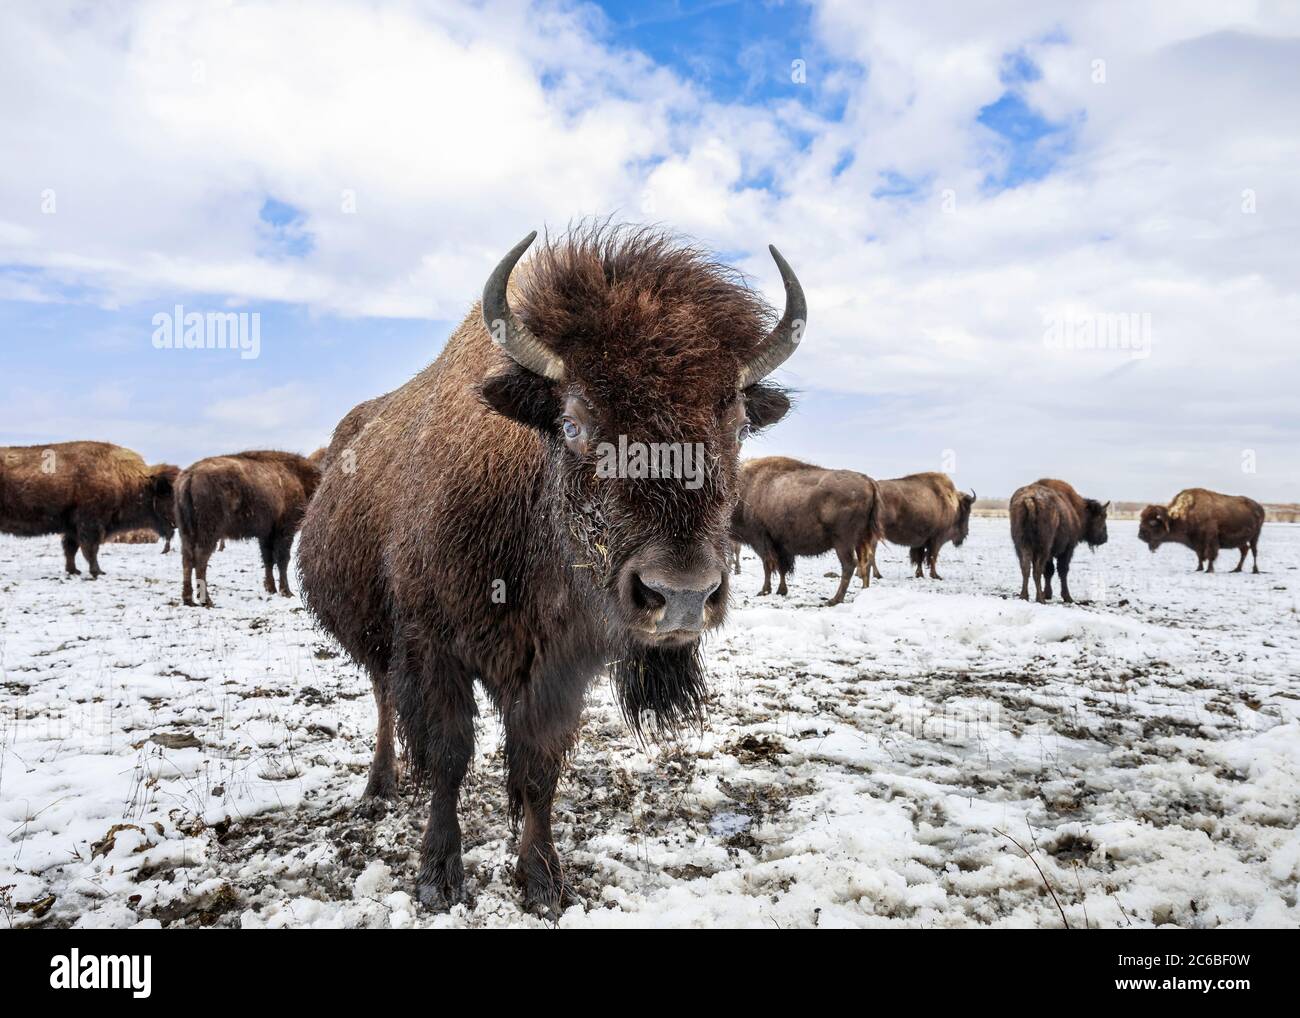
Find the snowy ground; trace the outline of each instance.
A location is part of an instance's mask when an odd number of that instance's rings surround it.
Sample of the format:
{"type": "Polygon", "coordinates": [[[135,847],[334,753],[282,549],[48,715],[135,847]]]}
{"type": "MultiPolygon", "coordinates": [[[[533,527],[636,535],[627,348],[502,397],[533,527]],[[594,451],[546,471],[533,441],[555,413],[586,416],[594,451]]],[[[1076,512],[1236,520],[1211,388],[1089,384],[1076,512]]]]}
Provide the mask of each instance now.
{"type": "MultiPolygon", "coordinates": [[[[788,599],[758,598],[757,562],[747,553],[729,627],[709,641],[715,693],[708,730],[677,745],[642,752],[625,732],[603,681],[593,689],[579,749],[557,803],[558,846],[586,903],[561,917],[561,926],[1062,926],[1297,926],[1300,867],[1300,526],[1268,525],[1261,541],[1262,574],[1195,574],[1192,552],[1170,547],[1153,557],[1135,538],[1135,523],[1112,523],[1112,543],[1075,564],[1076,606],[1022,604],[1005,520],[975,520],[967,546],[943,554],[944,583],[912,580],[897,548],[883,553],[885,580],[828,610],[830,558],[802,562],[788,599]]],[[[376,822],[354,813],[372,746],[374,715],[368,687],[297,603],[263,595],[255,545],[235,543],[212,564],[214,611],[179,608],[179,559],[152,546],[108,546],[103,580],[64,579],[57,540],[0,540],[0,924],[309,926],[536,925],[513,888],[498,725],[484,713],[476,763],[461,804],[473,904],[442,916],[422,911],[409,896],[423,809],[409,802],[376,822]]]]}

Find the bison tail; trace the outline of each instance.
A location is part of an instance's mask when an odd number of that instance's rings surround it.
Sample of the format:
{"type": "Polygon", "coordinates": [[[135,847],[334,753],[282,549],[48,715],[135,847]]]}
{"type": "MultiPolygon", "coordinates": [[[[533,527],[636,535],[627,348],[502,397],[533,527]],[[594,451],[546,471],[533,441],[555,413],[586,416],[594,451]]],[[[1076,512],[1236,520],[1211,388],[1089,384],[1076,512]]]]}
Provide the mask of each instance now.
{"type": "Polygon", "coordinates": [[[867,538],[874,544],[884,540],[884,524],[882,506],[882,496],[878,485],[873,480],[872,487],[872,500],[867,523],[867,538]]]}

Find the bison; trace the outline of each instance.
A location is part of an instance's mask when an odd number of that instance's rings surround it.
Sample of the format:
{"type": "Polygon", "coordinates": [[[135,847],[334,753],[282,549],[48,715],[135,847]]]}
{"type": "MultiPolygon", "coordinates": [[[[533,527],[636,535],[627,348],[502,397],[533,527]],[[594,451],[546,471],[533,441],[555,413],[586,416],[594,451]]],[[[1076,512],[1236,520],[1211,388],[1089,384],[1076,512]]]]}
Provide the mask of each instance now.
{"type": "Polygon", "coordinates": [[[727,598],[728,527],[737,493],[739,447],[748,430],[775,423],[790,407],[785,391],[763,380],[793,352],[803,332],[806,304],[793,270],[772,248],[787,294],[780,321],[737,274],[659,231],[594,225],[548,241],[515,272],[535,233],[507,253],[486,282],[481,305],[452,334],[437,361],[387,397],[350,441],[352,470],[331,464],[306,515],[298,559],[307,606],[372,678],[379,715],[378,741],[365,794],[391,798],[397,786],[391,734],[394,711],[413,777],[430,797],[416,889],[421,902],[438,909],[466,900],[457,799],[473,751],[476,680],[502,717],[510,818],[522,826],[515,874],[528,908],[552,914],[572,894],[552,840],[552,805],[562,766],[575,745],[585,693],[594,676],[607,668],[626,721],[640,738],[699,721],[705,694],[699,639],[723,620],[727,598]],[[701,448],[702,472],[691,479],[637,470],[604,471],[611,448],[701,448]]]}
{"type": "Polygon", "coordinates": [[[292,597],[287,572],[294,537],[320,479],[320,470],[309,459],[293,453],[270,451],[252,451],[201,460],[182,472],[176,484],[176,512],[181,538],[184,605],[194,606],[193,583],[196,575],[202,606],[213,606],[207,583],[207,567],[212,554],[225,539],[258,539],[265,571],[265,590],[275,595],[274,567],[279,569],[279,594],[292,597]]]}
{"type": "Polygon", "coordinates": [[[21,536],[61,534],[67,574],[80,575],[75,559],[79,547],[93,580],[104,573],[98,562],[98,548],[110,536],[137,529],[148,529],[164,537],[174,528],[173,488],[180,469],[169,464],[147,465],[139,454],[110,443],[83,441],[40,446],[0,448],[0,532],[21,536]]]}
{"type": "MultiPolygon", "coordinates": [[[[732,519],[732,536],[755,551],[763,565],[765,580],[759,596],[770,595],[772,572],[779,572],[778,595],[787,595],[786,576],[793,571],[796,557],[819,555],[834,549],[842,566],[839,587],[827,605],[841,604],[861,556],[870,557],[882,535],[879,487],[871,477],[849,470],[829,470],[784,457],[768,457],[744,462],[741,473],[741,494],[732,519]]],[[[861,571],[863,587],[869,586],[870,573],[861,571]]]]}
{"type": "Polygon", "coordinates": [[[1214,572],[1214,564],[1220,547],[1240,549],[1240,560],[1232,571],[1241,572],[1248,552],[1252,555],[1252,573],[1259,573],[1257,557],[1258,541],[1265,518],[1265,510],[1259,503],[1247,497],[1226,495],[1200,488],[1181,491],[1168,506],[1149,505],[1141,512],[1138,536],[1154,553],[1162,544],[1170,541],[1188,546],[1197,554],[1197,571],[1214,572]]]}
{"type": "Polygon", "coordinates": [[[1013,494],[1009,505],[1010,527],[1022,574],[1021,599],[1028,600],[1029,579],[1032,571],[1038,604],[1052,599],[1051,581],[1055,571],[1059,571],[1062,601],[1073,604],[1068,585],[1068,574],[1075,549],[1082,540],[1093,550],[1107,541],[1107,515],[1110,504],[1084,498],[1067,482],[1054,479],[1041,479],[1034,483],[1020,488],[1013,494]]]}
{"type": "MultiPolygon", "coordinates": [[[[971,508],[976,500],[976,494],[959,492],[947,475],[939,472],[926,472],[878,482],[882,501],[882,519],[884,541],[910,548],[910,560],[915,567],[915,578],[923,578],[923,566],[927,566],[931,579],[942,580],[936,569],[940,549],[949,541],[960,548],[968,534],[971,508]]],[[[862,557],[860,571],[864,576],[869,568],[881,580],[874,546],[862,557]]]]}

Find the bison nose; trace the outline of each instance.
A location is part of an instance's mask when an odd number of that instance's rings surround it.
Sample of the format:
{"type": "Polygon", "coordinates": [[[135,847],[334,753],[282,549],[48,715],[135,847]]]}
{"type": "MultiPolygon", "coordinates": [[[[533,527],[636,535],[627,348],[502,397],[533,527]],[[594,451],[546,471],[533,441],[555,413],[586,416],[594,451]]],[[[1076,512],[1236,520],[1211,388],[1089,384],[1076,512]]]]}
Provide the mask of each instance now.
{"type": "Polygon", "coordinates": [[[722,577],[720,573],[691,576],[674,575],[648,570],[634,574],[634,585],[639,598],[656,616],[656,632],[699,631],[704,628],[704,618],[707,602],[722,586],[722,577]]]}

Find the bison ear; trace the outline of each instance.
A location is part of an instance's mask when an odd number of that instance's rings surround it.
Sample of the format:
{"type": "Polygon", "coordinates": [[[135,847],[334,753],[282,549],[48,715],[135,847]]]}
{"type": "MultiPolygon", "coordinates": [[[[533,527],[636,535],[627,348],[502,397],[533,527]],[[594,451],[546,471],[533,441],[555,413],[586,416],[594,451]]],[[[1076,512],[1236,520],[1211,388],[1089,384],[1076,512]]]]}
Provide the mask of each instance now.
{"type": "Polygon", "coordinates": [[[504,372],[487,377],[479,386],[479,395],[484,404],[494,411],[523,425],[548,434],[553,434],[562,411],[562,407],[550,381],[530,371],[513,368],[504,372]]]}
{"type": "Polygon", "coordinates": [[[757,383],[743,390],[746,411],[752,430],[756,431],[772,426],[784,418],[791,408],[792,403],[787,391],[778,386],[764,383],[757,383]]]}

